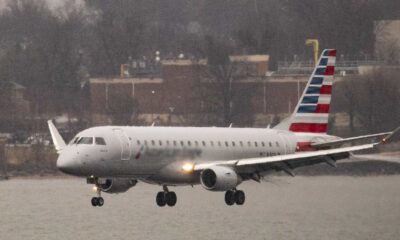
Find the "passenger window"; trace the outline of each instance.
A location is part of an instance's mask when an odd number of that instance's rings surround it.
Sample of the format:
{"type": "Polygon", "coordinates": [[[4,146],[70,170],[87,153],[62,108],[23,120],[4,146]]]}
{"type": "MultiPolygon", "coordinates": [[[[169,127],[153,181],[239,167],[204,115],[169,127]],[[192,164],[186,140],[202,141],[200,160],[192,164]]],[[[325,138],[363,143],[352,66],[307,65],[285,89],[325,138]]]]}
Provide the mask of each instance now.
{"type": "Polygon", "coordinates": [[[202,145],[205,146],[206,146],[206,145],[205,141],[202,141],[202,145]]]}
{"type": "Polygon", "coordinates": [[[261,142],[263,148],[264,146],[265,148],[265,143],[263,142],[261,142]]]}
{"type": "Polygon", "coordinates": [[[137,140],[137,145],[140,145],[140,140],[137,140]]]}
{"type": "Polygon", "coordinates": [[[188,143],[188,146],[191,146],[191,141],[186,142],[188,143]]]}
{"type": "Polygon", "coordinates": [[[279,147],[279,143],[277,142],[276,141],[276,146],[279,147]]]}
{"type": "Polygon", "coordinates": [[[162,142],[163,141],[159,140],[159,145],[162,146],[162,142]]]}
{"type": "Polygon", "coordinates": [[[104,139],[99,137],[96,137],[95,139],[95,143],[98,145],[106,145],[106,143],[104,139]]]}
{"type": "Polygon", "coordinates": [[[173,144],[175,146],[177,146],[177,143],[174,139],[173,144]]]}
{"type": "Polygon", "coordinates": [[[269,143],[269,147],[272,147],[272,143],[270,141],[269,143]]]}
{"type": "Polygon", "coordinates": [[[91,137],[82,137],[78,142],[77,144],[93,144],[93,138],[91,137]]]}
{"type": "Polygon", "coordinates": [[[225,141],[225,146],[228,147],[229,145],[227,141],[225,141]]]}
{"type": "Polygon", "coordinates": [[[168,146],[169,146],[170,143],[168,139],[166,142],[167,147],[168,146]]]}
{"type": "Polygon", "coordinates": [[[256,148],[257,146],[258,148],[258,146],[257,142],[254,142],[256,148]]]}
{"type": "Polygon", "coordinates": [[[182,147],[183,145],[184,147],[184,142],[183,141],[180,142],[182,147]]]}
{"type": "Polygon", "coordinates": [[[214,142],[212,141],[210,141],[211,146],[214,146],[214,142]]]}
{"type": "Polygon", "coordinates": [[[252,142],[248,141],[248,146],[251,147],[251,143],[252,142]]]}
{"type": "Polygon", "coordinates": [[[198,141],[195,141],[195,146],[198,147],[199,143],[198,145],[198,141]]]}
{"type": "Polygon", "coordinates": [[[243,143],[244,142],[240,141],[240,146],[243,147],[243,143]]]}
{"type": "Polygon", "coordinates": [[[151,144],[154,146],[155,145],[155,141],[153,140],[151,140],[151,144]]]}
{"type": "Polygon", "coordinates": [[[148,143],[146,139],[144,142],[147,147],[148,143]]]}
{"type": "Polygon", "coordinates": [[[235,147],[235,143],[236,142],[232,141],[232,146],[235,147]]]}
{"type": "Polygon", "coordinates": [[[218,146],[221,147],[221,143],[222,142],[218,141],[218,146]]]}

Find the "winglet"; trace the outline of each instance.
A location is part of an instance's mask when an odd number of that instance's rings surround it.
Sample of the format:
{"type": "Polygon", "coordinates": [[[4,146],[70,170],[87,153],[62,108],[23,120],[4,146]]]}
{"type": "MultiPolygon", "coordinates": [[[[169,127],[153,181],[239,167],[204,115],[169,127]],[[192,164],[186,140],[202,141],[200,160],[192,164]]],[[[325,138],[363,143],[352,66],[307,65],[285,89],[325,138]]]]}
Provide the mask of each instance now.
{"type": "Polygon", "coordinates": [[[50,133],[53,141],[54,146],[58,153],[61,152],[66,145],[65,142],[61,136],[51,120],[48,120],[48,124],[50,133]]]}
{"type": "Polygon", "coordinates": [[[381,144],[382,142],[383,144],[388,142],[393,136],[395,134],[398,132],[400,132],[400,127],[397,127],[397,128],[381,140],[381,144]]]}

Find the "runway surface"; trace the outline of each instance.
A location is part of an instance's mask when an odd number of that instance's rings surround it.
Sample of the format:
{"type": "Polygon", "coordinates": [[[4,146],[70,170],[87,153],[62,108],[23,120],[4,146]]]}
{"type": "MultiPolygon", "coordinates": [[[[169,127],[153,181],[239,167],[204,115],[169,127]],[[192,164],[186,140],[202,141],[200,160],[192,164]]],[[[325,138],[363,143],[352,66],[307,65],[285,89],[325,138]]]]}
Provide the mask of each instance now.
{"type": "Polygon", "coordinates": [[[400,239],[400,176],[361,177],[275,177],[264,183],[247,182],[238,187],[246,192],[246,202],[244,206],[226,206],[223,199],[223,193],[208,192],[199,186],[174,188],[178,196],[177,206],[173,208],[168,207],[160,208],[155,205],[155,194],[161,188],[141,183],[124,194],[114,195],[104,195],[106,203],[102,208],[93,208],[90,204],[90,199],[93,195],[90,185],[86,185],[85,179],[55,179],[35,180],[19,179],[0,182],[0,238],[9,240],[26,239],[94,239],[98,240],[127,239],[297,239],[400,239]]]}

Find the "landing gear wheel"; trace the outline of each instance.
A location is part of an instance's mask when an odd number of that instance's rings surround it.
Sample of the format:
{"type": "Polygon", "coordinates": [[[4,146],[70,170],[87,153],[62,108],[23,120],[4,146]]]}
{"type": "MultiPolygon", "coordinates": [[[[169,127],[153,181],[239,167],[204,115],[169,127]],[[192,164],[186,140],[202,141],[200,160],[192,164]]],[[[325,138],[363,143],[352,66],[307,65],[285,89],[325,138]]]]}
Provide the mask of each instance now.
{"type": "Polygon", "coordinates": [[[243,205],[245,201],[245,193],[243,191],[239,190],[234,193],[234,198],[237,205],[243,205]]]}
{"type": "Polygon", "coordinates": [[[227,190],[229,191],[226,191],[225,196],[225,200],[226,204],[230,206],[234,204],[235,202],[235,192],[231,190],[227,190]]]}
{"type": "Polygon", "coordinates": [[[177,201],[177,197],[175,193],[176,192],[167,192],[165,195],[165,199],[168,206],[172,207],[173,205],[174,207],[177,201]]]}
{"type": "Polygon", "coordinates": [[[156,197],[156,201],[157,205],[161,207],[165,206],[167,202],[166,203],[166,199],[165,195],[167,195],[163,192],[158,192],[156,197]]]}
{"type": "Polygon", "coordinates": [[[97,199],[98,203],[99,208],[100,207],[104,205],[104,199],[102,197],[98,197],[97,199]]]}
{"type": "Polygon", "coordinates": [[[97,197],[94,197],[91,199],[91,203],[93,207],[95,207],[99,205],[99,201],[97,197]]]}
{"type": "Polygon", "coordinates": [[[96,206],[100,207],[104,205],[104,199],[101,197],[94,197],[91,199],[91,203],[93,207],[97,207],[96,206]]]}

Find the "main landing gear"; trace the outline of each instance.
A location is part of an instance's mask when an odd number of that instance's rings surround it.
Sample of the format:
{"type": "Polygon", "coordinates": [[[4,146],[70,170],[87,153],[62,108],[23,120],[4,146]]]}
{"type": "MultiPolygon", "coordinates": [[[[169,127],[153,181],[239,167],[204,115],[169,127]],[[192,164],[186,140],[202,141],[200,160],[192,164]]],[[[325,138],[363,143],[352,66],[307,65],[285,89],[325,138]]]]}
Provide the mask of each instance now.
{"type": "Polygon", "coordinates": [[[157,205],[161,207],[163,207],[166,205],[171,206],[169,207],[175,206],[175,205],[177,201],[177,197],[175,193],[176,192],[170,192],[166,186],[163,186],[163,191],[157,193],[156,200],[157,205]]]}
{"type": "Polygon", "coordinates": [[[243,191],[234,189],[232,190],[230,190],[226,191],[225,196],[225,200],[226,204],[230,206],[236,203],[238,205],[243,205],[245,201],[245,194],[243,191]]]}

